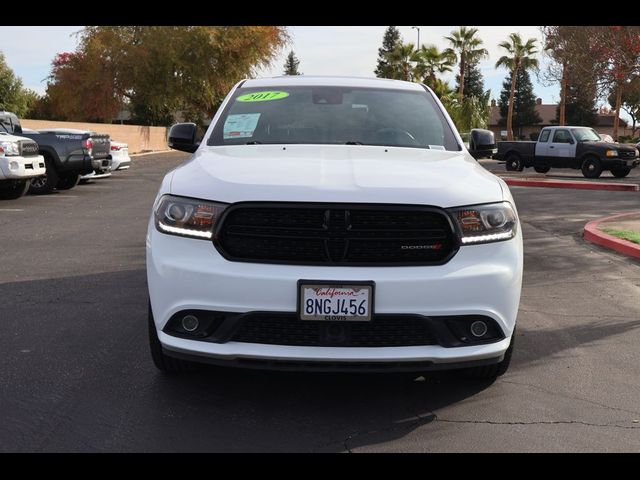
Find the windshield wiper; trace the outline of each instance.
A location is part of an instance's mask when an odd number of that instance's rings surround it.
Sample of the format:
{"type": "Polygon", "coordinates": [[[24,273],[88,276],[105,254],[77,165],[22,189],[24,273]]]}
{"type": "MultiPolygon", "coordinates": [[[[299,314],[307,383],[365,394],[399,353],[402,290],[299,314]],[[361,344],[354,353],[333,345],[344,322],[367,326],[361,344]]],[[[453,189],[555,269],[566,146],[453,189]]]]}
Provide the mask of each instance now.
{"type": "Polygon", "coordinates": [[[246,145],[251,145],[262,144],[262,142],[258,141],[254,141],[256,140],[252,141],[246,142],[246,145]]]}
{"type": "Polygon", "coordinates": [[[363,145],[363,143],[358,141],[349,141],[345,142],[345,145],[363,145]]]}

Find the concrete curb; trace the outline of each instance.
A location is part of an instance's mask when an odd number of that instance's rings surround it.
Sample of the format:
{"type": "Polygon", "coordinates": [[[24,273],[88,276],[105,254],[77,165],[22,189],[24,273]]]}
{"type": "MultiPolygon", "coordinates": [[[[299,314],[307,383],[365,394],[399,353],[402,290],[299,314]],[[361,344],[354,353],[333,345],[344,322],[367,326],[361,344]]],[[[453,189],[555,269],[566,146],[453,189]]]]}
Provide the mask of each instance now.
{"type": "Polygon", "coordinates": [[[506,177],[500,177],[509,185],[514,186],[535,187],[560,188],[594,190],[625,191],[631,191],[635,192],[640,191],[640,185],[636,184],[622,183],[614,183],[578,181],[569,181],[546,179],[548,180],[529,180],[506,177]]]}
{"type": "Polygon", "coordinates": [[[636,258],[640,258],[640,245],[632,242],[609,235],[603,232],[597,228],[599,224],[607,221],[626,216],[638,214],[640,212],[633,212],[629,213],[624,213],[598,219],[587,223],[584,228],[583,236],[585,240],[600,246],[611,249],[620,253],[636,258]]]}
{"type": "Polygon", "coordinates": [[[140,153],[131,154],[128,156],[133,157],[138,157],[150,155],[157,154],[167,153],[173,151],[172,149],[169,149],[165,150],[155,151],[140,153]]]}

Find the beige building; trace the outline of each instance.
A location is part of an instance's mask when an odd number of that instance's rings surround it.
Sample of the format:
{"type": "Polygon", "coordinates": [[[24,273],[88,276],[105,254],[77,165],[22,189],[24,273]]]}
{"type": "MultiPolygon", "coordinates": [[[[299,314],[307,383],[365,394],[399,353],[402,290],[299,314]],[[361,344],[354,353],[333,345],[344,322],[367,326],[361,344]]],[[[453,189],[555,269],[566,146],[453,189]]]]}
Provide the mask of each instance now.
{"type": "MultiPolygon", "coordinates": [[[[539,97],[536,101],[536,110],[541,119],[541,122],[528,126],[521,127],[521,133],[525,138],[525,140],[530,140],[530,134],[539,132],[543,127],[557,125],[554,121],[556,117],[557,104],[543,104],[539,97]]],[[[593,127],[598,133],[603,134],[613,135],[613,125],[616,113],[602,108],[598,114],[597,124],[593,127]]],[[[495,133],[497,139],[506,139],[506,126],[498,124],[500,117],[500,112],[495,100],[492,100],[489,124],[489,129],[495,133]]],[[[620,117],[619,136],[631,135],[631,129],[625,120],[620,117]]],[[[513,135],[519,135],[516,130],[513,135]]]]}

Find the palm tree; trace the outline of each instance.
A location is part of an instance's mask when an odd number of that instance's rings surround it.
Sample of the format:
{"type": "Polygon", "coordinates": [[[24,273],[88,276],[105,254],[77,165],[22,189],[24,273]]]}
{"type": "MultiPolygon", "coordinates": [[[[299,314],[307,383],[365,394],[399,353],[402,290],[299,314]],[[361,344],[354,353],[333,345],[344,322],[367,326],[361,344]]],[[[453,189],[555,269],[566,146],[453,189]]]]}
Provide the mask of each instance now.
{"type": "Polygon", "coordinates": [[[415,53],[414,58],[417,64],[414,70],[415,76],[421,79],[427,85],[431,88],[435,88],[437,78],[435,73],[440,73],[450,72],[456,60],[449,54],[439,51],[435,45],[423,45],[415,53]]]}
{"type": "Polygon", "coordinates": [[[496,63],[495,68],[503,67],[507,68],[511,73],[511,85],[508,108],[507,123],[507,129],[508,141],[513,139],[512,127],[513,109],[517,74],[520,69],[537,69],[539,65],[537,59],[532,56],[539,52],[536,47],[536,39],[532,38],[528,39],[525,44],[518,33],[511,33],[509,36],[509,41],[504,41],[499,44],[499,47],[507,51],[508,55],[502,56],[496,63]]]}
{"type": "Polygon", "coordinates": [[[464,89],[465,68],[468,63],[474,63],[488,56],[488,51],[482,47],[483,41],[476,36],[478,31],[476,28],[468,28],[462,25],[457,31],[453,31],[450,36],[443,37],[452,45],[444,53],[459,62],[459,69],[460,83],[458,95],[461,99],[463,97],[464,89]]]}
{"type": "Polygon", "coordinates": [[[415,44],[410,43],[406,44],[399,44],[385,56],[391,72],[391,78],[400,80],[413,81],[415,65],[414,67],[416,52],[414,45],[415,44]]]}
{"type": "Polygon", "coordinates": [[[453,90],[446,81],[436,78],[434,84],[431,88],[445,106],[447,109],[448,106],[454,98],[453,94],[453,90]]]}

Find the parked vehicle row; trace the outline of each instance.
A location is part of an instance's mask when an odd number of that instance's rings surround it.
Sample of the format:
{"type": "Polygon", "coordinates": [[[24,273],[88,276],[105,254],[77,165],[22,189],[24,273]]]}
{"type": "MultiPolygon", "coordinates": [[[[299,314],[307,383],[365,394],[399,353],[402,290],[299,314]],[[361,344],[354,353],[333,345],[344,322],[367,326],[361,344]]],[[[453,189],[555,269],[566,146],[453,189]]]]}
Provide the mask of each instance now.
{"type": "Polygon", "coordinates": [[[17,116],[10,112],[0,112],[0,145],[4,145],[0,150],[0,198],[11,199],[18,198],[28,191],[33,194],[47,194],[55,190],[67,190],[73,188],[82,180],[96,179],[110,176],[112,171],[129,168],[131,164],[127,144],[111,141],[109,135],[86,130],[53,128],[33,130],[22,127],[17,116]]]}
{"type": "Polygon", "coordinates": [[[554,126],[542,128],[537,141],[502,141],[497,143],[497,153],[493,154],[494,159],[505,161],[506,169],[510,171],[522,171],[526,168],[533,167],[537,173],[547,173],[552,168],[561,168],[580,169],[585,178],[599,178],[603,171],[609,170],[616,178],[625,178],[632,169],[640,165],[640,158],[638,146],[631,144],[612,143],[604,139],[592,128],[576,126],[554,126]]]}

